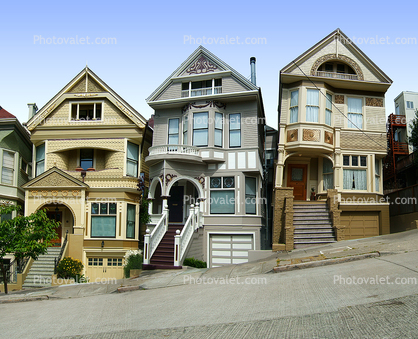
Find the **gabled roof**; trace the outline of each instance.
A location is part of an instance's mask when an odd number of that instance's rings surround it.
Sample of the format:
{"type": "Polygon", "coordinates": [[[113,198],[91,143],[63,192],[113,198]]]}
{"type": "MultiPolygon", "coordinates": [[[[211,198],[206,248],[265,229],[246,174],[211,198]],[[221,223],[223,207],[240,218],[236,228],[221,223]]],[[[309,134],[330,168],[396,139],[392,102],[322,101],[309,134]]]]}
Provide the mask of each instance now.
{"type": "Polygon", "coordinates": [[[3,119],[16,118],[15,116],[4,109],[0,106],[0,119],[3,119]]]}
{"type": "Polygon", "coordinates": [[[89,188],[89,186],[83,182],[77,179],[61,170],[56,167],[53,167],[36,177],[31,180],[23,185],[21,186],[25,189],[39,187],[56,187],[81,188],[81,189],[85,188],[89,188]]]}
{"type": "Polygon", "coordinates": [[[315,53],[333,40],[343,41],[342,42],[352,53],[356,55],[376,73],[380,75],[383,80],[391,85],[392,81],[368,56],[352,42],[350,38],[346,35],[338,28],[331,33],[312,47],[300,55],[281,70],[281,73],[288,73],[297,66],[294,65],[301,65],[302,62],[306,60],[315,53]]]}
{"type": "MultiPolygon", "coordinates": [[[[246,78],[230,66],[208,50],[202,46],[200,46],[167,78],[146,100],[147,102],[151,102],[157,99],[162,92],[172,83],[175,78],[180,78],[183,73],[203,56],[210,64],[214,65],[221,71],[230,71],[233,77],[240,83],[249,90],[258,90],[259,88],[246,78]]],[[[200,76],[197,74],[193,76],[200,76]]]]}
{"type": "Polygon", "coordinates": [[[144,117],[131,106],[122,98],[100,78],[89,68],[87,66],[78,74],[48,102],[27,122],[27,127],[31,130],[35,127],[52,112],[55,107],[55,105],[62,95],[69,92],[78,82],[82,81],[83,77],[90,77],[102,88],[104,92],[108,92],[120,102],[126,109],[120,109],[126,116],[132,120],[132,116],[133,116],[140,120],[145,125],[147,121],[144,117]]]}

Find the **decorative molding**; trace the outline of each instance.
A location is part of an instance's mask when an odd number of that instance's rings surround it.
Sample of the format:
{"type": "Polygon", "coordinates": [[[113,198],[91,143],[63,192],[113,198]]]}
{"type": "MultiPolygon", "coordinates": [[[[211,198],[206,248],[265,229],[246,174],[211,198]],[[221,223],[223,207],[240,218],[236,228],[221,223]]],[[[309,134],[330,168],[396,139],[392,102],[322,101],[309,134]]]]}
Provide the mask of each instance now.
{"type": "Polygon", "coordinates": [[[98,94],[96,93],[83,93],[79,94],[74,94],[74,96],[79,97],[89,97],[98,96],[98,94]]]}
{"type": "Polygon", "coordinates": [[[338,54],[340,55],[334,54],[328,54],[323,56],[316,60],[311,69],[311,74],[312,76],[316,76],[316,74],[318,67],[324,63],[324,62],[332,60],[338,60],[342,61],[352,67],[356,73],[357,76],[359,80],[364,80],[364,76],[362,71],[358,64],[355,61],[348,57],[344,55],[338,54]]]}
{"type": "Polygon", "coordinates": [[[327,144],[333,145],[333,133],[325,131],[324,135],[325,141],[324,139],[325,143],[329,143],[327,144]]]}
{"type": "Polygon", "coordinates": [[[383,104],[383,99],[381,98],[374,98],[366,97],[366,106],[377,107],[384,107],[383,104]]]}
{"type": "Polygon", "coordinates": [[[195,177],[196,180],[199,181],[199,182],[202,186],[202,188],[205,188],[205,177],[201,176],[199,177],[195,177]]]}
{"type": "Polygon", "coordinates": [[[178,176],[174,174],[166,174],[165,178],[166,180],[166,186],[176,177],[178,176]]]}
{"type": "Polygon", "coordinates": [[[287,133],[287,142],[291,142],[299,140],[298,139],[298,129],[291,129],[293,130],[288,130],[287,133]]]}
{"type": "Polygon", "coordinates": [[[320,140],[320,130],[314,129],[303,129],[303,141],[310,141],[319,142],[320,140]]]}
{"type": "Polygon", "coordinates": [[[335,95],[335,104],[344,104],[344,95],[335,95]]]}
{"type": "Polygon", "coordinates": [[[194,74],[204,74],[210,72],[215,72],[213,71],[217,69],[217,66],[213,64],[202,55],[198,60],[189,67],[186,71],[189,75],[194,74]]]}
{"type": "Polygon", "coordinates": [[[202,108],[211,107],[215,107],[220,109],[224,109],[226,108],[226,104],[220,102],[214,101],[206,101],[206,104],[196,105],[196,103],[195,102],[191,103],[189,103],[183,107],[183,112],[185,112],[190,109],[193,108],[198,108],[198,109],[202,108]]]}

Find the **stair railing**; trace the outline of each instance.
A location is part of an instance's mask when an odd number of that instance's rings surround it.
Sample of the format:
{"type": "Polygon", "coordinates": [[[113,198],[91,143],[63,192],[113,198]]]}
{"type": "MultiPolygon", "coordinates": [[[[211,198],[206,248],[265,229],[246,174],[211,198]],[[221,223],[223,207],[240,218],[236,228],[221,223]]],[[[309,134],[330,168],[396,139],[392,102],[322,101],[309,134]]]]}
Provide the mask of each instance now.
{"type": "Polygon", "coordinates": [[[190,207],[190,211],[189,216],[181,232],[180,230],[176,230],[174,252],[174,266],[180,266],[184,258],[187,249],[191,239],[195,230],[199,228],[200,222],[200,218],[199,212],[200,210],[198,205],[194,206],[193,203],[190,207]]]}
{"type": "Polygon", "coordinates": [[[144,236],[144,253],[143,264],[150,264],[150,260],[151,258],[168,229],[169,211],[167,206],[165,206],[162,215],[160,219],[151,233],[149,229],[146,230],[146,234],[144,236]]]}
{"type": "Polygon", "coordinates": [[[59,254],[54,260],[54,274],[57,274],[57,267],[62,258],[63,255],[66,249],[68,241],[67,239],[68,237],[68,229],[66,232],[66,235],[59,254]]]}

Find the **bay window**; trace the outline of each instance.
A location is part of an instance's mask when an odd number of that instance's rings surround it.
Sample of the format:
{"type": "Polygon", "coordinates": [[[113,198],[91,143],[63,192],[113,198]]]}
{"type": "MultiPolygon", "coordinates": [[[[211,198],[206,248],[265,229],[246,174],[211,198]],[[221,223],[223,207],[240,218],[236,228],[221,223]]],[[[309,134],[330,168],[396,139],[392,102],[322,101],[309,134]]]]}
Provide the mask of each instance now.
{"type": "Polygon", "coordinates": [[[45,171],[45,143],[36,147],[36,166],[35,171],[36,171],[35,175],[37,176],[41,174],[45,171]]]}
{"type": "Polygon", "coordinates": [[[133,239],[135,238],[135,222],[136,206],[132,204],[127,204],[127,213],[126,232],[126,238],[133,239]]]}
{"type": "Polygon", "coordinates": [[[326,101],[325,118],[325,122],[327,125],[331,126],[332,107],[332,95],[328,93],[326,95],[326,101]]]}
{"type": "Polygon", "coordinates": [[[315,89],[307,89],[307,94],[306,115],[306,121],[309,122],[319,122],[318,117],[320,116],[318,115],[319,109],[319,90],[315,89]]]}
{"type": "Polygon", "coordinates": [[[298,96],[299,90],[296,90],[291,92],[290,107],[290,123],[294,123],[298,121],[298,96]]]}
{"type": "Polygon", "coordinates": [[[129,142],[127,144],[127,165],[126,174],[127,176],[138,177],[138,171],[139,151],[139,145],[129,142]]]}
{"type": "Polygon", "coordinates": [[[91,203],[91,237],[103,237],[116,238],[116,223],[117,203],[91,203]]]}
{"type": "Polygon", "coordinates": [[[257,189],[257,185],[256,178],[252,177],[246,177],[245,180],[245,210],[246,214],[256,214],[256,203],[257,189]]]}
{"type": "Polygon", "coordinates": [[[194,113],[193,116],[193,145],[202,147],[203,146],[208,146],[208,112],[204,112],[200,113],[194,113]]]}
{"type": "Polygon", "coordinates": [[[350,190],[367,190],[367,167],[367,156],[347,155],[343,155],[343,188],[350,190]]]}
{"type": "Polygon", "coordinates": [[[215,117],[214,136],[214,146],[222,147],[223,143],[223,114],[219,113],[215,113],[215,117]]]}
{"type": "Polygon", "coordinates": [[[229,117],[229,147],[241,147],[241,115],[242,114],[239,113],[235,114],[230,114],[229,117]]]}
{"type": "Polygon", "coordinates": [[[13,152],[3,151],[2,164],[1,182],[5,184],[13,185],[14,169],[14,159],[15,155],[13,152]]]}
{"type": "Polygon", "coordinates": [[[363,127],[362,103],[362,98],[350,98],[350,96],[347,100],[348,110],[348,128],[358,128],[362,129],[363,127]]]}
{"type": "Polygon", "coordinates": [[[235,214],[235,177],[211,177],[210,180],[210,214],[235,214]]]}

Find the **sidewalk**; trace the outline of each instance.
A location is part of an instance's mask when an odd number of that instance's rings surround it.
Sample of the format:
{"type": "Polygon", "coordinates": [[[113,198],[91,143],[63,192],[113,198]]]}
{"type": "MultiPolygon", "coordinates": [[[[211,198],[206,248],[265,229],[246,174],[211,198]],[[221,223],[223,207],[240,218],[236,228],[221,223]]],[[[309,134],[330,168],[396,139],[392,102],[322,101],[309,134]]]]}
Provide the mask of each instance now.
{"type": "Polygon", "coordinates": [[[69,285],[12,292],[7,295],[0,293],[0,304],[4,303],[37,300],[44,300],[62,298],[75,298],[142,289],[152,289],[183,285],[191,282],[202,281],[210,279],[228,279],[245,277],[272,272],[278,272],[336,263],[400,253],[418,251],[418,229],[405,232],[363,239],[342,241],[326,245],[297,249],[290,252],[280,252],[274,253],[266,259],[257,262],[206,269],[187,268],[185,267],[181,270],[166,270],[144,271],[139,277],[135,278],[118,280],[116,284],[100,284],[96,283],[69,285]]]}

